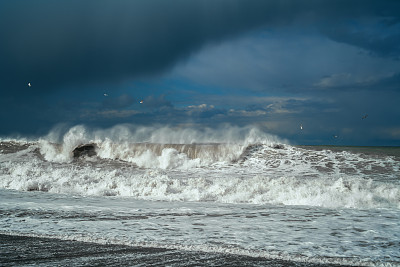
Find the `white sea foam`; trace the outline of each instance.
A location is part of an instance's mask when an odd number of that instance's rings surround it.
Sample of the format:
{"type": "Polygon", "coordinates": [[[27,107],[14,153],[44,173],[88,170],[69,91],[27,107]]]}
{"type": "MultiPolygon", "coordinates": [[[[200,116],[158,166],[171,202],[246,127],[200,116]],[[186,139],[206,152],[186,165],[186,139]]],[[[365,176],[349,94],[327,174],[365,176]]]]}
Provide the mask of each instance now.
{"type": "Polygon", "coordinates": [[[208,143],[239,143],[243,144],[256,143],[269,144],[287,142],[287,140],[283,140],[273,135],[268,134],[255,127],[248,126],[244,127],[231,126],[227,125],[216,128],[208,128],[206,127],[201,129],[174,127],[168,126],[138,126],[127,124],[118,125],[108,129],[90,129],[82,125],[78,125],[71,128],[66,131],[58,128],[50,132],[47,136],[42,139],[55,143],[62,142],[80,142],[91,140],[95,141],[99,140],[102,141],[109,139],[115,142],[142,143],[179,144],[208,143]]]}
{"type": "MultiPolygon", "coordinates": [[[[252,151],[247,155],[247,159],[234,163],[226,164],[215,163],[207,167],[198,168],[193,166],[199,163],[199,159],[191,159],[173,149],[164,149],[159,157],[145,153],[135,159],[137,164],[149,165],[153,168],[138,168],[132,164],[105,160],[87,161],[79,161],[75,163],[55,163],[43,161],[31,155],[35,151],[22,151],[11,156],[1,155],[0,187],[28,191],[46,191],[57,193],[75,194],[93,196],[121,196],[147,200],[216,202],[223,203],[236,203],[302,205],[336,208],[400,208],[400,183],[386,183],[379,179],[373,179],[374,175],[370,176],[361,173],[346,174],[348,167],[327,170],[319,168],[322,160],[307,165],[301,161],[305,158],[321,156],[324,152],[302,152],[292,148],[277,150],[264,145],[258,149],[257,156],[252,151]],[[284,155],[285,160],[274,154],[284,155]],[[296,154],[298,158],[290,157],[296,154]]],[[[340,164],[340,160],[330,158],[332,164],[340,164]]]]}
{"type": "Polygon", "coordinates": [[[239,144],[174,144],[122,143],[116,143],[108,139],[103,142],[97,144],[97,155],[101,158],[106,159],[121,160],[133,163],[140,167],[149,168],[174,169],[179,168],[186,169],[203,166],[208,166],[214,163],[219,162],[229,163],[239,158],[242,154],[247,145],[239,144]]]}
{"type": "Polygon", "coordinates": [[[287,206],[232,204],[189,202],[181,203],[177,202],[147,201],[118,198],[81,197],[66,195],[29,193],[24,195],[18,192],[0,190],[0,194],[5,200],[2,204],[2,208],[9,216],[0,216],[0,226],[2,233],[37,237],[38,236],[107,244],[120,244],[133,246],[187,250],[202,252],[217,252],[285,260],[319,263],[329,263],[373,266],[383,262],[398,262],[400,255],[398,250],[399,224],[398,226],[399,212],[395,210],[385,209],[356,210],[352,209],[333,209],[287,206]]]}
{"type": "MultiPolygon", "coordinates": [[[[100,157],[112,159],[120,159],[135,163],[142,167],[156,167],[167,168],[181,166],[187,167],[194,166],[199,166],[199,160],[194,160],[193,157],[189,160],[185,159],[178,147],[166,147],[161,145],[218,144],[226,144],[211,156],[210,150],[203,153],[199,152],[198,155],[201,162],[208,164],[215,161],[226,161],[233,160],[239,156],[244,148],[249,144],[259,143],[262,144],[274,144],[284,142],[277,137],[264,133],[256,128],[227,126],[216,129],[205,128],[202,130],[198,130],[187,128],[175,128],[167,126],[159,127],[137,127],[130,125],[119,125],[107,130],[90,130],[83,126],[79,125],[71,128],[65,133],[58,129],[51,132],[45,137],[39,140],[40,150],[46,160],[56,162],[69,162],[73,160],[73,149],[82,144],[93,143],[97,144],[97,152],[100,157]],[[139,144],[159,144],[158,153],[153,149],[139,144]],[[174,148],[178,153],[170,149],[174,148]]],[[[182,145],[181,149],[186,149],[182,145]]]]}
{"type": "Polygon", "coordinates": [[[12,140],[0,142],[0,196],[2,200],[0,222],[2,233],[55,237],[65,239],[148,247],[161,247],[185,250],[218,252],[311,262],[363,265],[398,264],[400,258],[399,249],[400,169],[399,157],[380,154],[363,154],[346,151],[317,150],[290,146],[278,139],[251,128],[228,127],[224,129],[196,131],[192,129],[137,127],[126,125],[104,130],[95,130],[80,126],[65,130],[56,130],[36,142],[12,140]],[[96,156],[85,155],[74,158],[73,150],[80,144],[94,144],[96,156]]]}
{"type": "Polygon", "coordinates": [[[143,127],[135,128],[120,126],[105,130],[89,130],[82,126],[77,126],[60,135],[52,132],[50,137],[40,139],[36,144],[10,154],[0,154],[0,187],[9,189],[47,191],[55,193],[70,193],[82,195],[134,197],[138,199],[176,201],[210,201],[224,203],[237,203],[303,205],[328,207],[379,208],[385,207],[400,208],[399,161],[391,157],[381,156],[377,157],[346,152],[320,151],[299,148],[288,145],[274,147],[278,140],[251,128],[229,128],[226,134],[221,130],[208,129],[201,131],[172,129],[168,127],[157,129],[143,127]],[[73,151],[76,146],[89,143],[96,143],[97,157],[73,159],[73,151]],[[164,135],[163,143],[143,143],[138,141],[153,140],[164,135]]]}

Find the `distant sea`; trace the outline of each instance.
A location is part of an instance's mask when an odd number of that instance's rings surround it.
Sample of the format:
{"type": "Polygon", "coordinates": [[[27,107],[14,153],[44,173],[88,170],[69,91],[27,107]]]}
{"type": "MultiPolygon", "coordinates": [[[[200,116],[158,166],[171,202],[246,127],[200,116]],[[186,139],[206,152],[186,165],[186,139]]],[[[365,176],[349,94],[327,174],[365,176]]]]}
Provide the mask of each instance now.
{"type": "Polygon", "coordinates": [[[388,147],[294,146],[274,141],[216,142],[139,142],[106,136],[86,140],[79,131],[72,131],[62,141],[5,139],[0,141],[0,265],[10,266],[32,264],[68,266],[72,263],[78,264],[143,265],[150,264],[185,266],[211,265],[282,266],[290,265],[305,266],[335,265],[372,266],[400,266],[400,147],[388,147]],[[80,152],[74,149],[81,146],[80,152]]]}

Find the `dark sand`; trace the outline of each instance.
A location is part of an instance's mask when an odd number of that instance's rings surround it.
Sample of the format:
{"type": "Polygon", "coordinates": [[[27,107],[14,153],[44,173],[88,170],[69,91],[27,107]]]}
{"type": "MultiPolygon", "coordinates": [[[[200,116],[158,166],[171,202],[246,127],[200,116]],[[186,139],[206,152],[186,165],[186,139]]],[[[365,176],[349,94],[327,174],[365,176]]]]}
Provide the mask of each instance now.
{"type": "Polygon", "coordinates": [[[134,247],[119,245],[104,245],[74,241],[68,241],[56,239],[15,236],[0,234],[0,266],[337,266],[335,265],[326,265],[308,264],[279,260],[271,260],[263,258],[256,258],[245,256],[216,253],[195,252],[153,248],[134,247]]]}

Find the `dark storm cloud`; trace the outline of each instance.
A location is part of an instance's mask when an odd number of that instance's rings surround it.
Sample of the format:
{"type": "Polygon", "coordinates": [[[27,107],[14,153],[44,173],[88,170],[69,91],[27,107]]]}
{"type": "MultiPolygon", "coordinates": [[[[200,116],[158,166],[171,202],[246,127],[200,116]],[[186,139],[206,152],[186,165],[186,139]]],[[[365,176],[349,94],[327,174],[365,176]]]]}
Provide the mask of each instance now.
{"type": "Polygon", "coordinates": [[[393,75],[380,80],[370,85],[369,86],[370,89],[378,87],[378,88],[382,90],[386,90],[390,91],[399,92],[400,90],[400,73],[397,73],[393,75]]]}
{"type": "Polygon", "coordinates": [[[117,97],[110,97],[106,94],[104,99],[103,102],[103,107],[105,108],[109,108],[118,109],[128,107],[133,104],[135,100],[132,96],[128,95],[125,94],[117,97]]]}
{"type": "MultiPolygon", "coordinates": [[[[99,0],[75,0],[63,1],[41,0],[2,0],[0,4],[0,89],[2,93],[0,100],[0,125],[7,125],[0,129],[0,134],[16,131],[27,132],[61,122],[85,122],[81,113],[107,115],[107,124],[113,116],[120,118],[113,123],[125,122],[129,116],[146,123],[157,120],[167,121],[170,116],[184,116],[163,96],[157,97],[151,96],[144,99],[144,103],[141,107],[132,96],[149,94],[133,92],[116,98],[92,100],[90,93],[84,94],[78,91],[102,90],[97,95],[102,96],[108,84],[120,84],[126,80],[136,78],[157,76],[201,49],[208,44],[226,40],[259,28],[273,28],[279,32],[279,27],[290,26],[296,28],[311,27],[331,39],[358,47],[379,55],[394,57],[399,57],[398,37],[400,1],[326,1],[308,0],[300,1],[278,0],[273,1],[259,0],[208,0],[202,1],[180,0],[117,0],[113,1],[99,0]],[[362,22],[372,20],[385,24],[391,31],[383,36],[378,29],[367,31],[362,22]],[[129,110],[136,102],[138,110],[129,110]],[[65,96],[69,96],[68,101],[63,101],[65,96]],[[347,28],[353,21],[355,26],[347,28]],[[145,115],[139,108],[147,110],[145,115]]],[[[222,117],[227,111],[215,109],[199,111],[197,119],[222,117]]],[[[395,75],[386,82],[396,89],[399,75],[395,75]]]]}
{"type": "Polygon", "coordinates": [[[173,107],[172,103],[166,99],[165,100],[165,95],[156,96],[152,95],[150,95],[144,99],[142,104],[143,104],[144,107],[152,109],[162,109],[169,108],[173,107]]]}
{"type": "MultiPolygon", "coordinates": [[[[29,93],[26,83],[29,81],[36,85],[36,93],[41,90],[53,90],[63,85],[107,82],[145,75],[157,74],[183,59],[210,41],[217,41],[265,25],[269,26],[288,24],[296,20],[322,23],[326,28],[332,21],[347,17],[372,16],[398,17],[399,4],[395,1],[334,1],[327,2],[317,1],[299,1],[227,0],[197,1],[175,0],[171,1],[151,0],[128,1],[124,0],[115,1],[95,0],[80,1],[20,0],[12,0],[0,2],[0,33],[2,40],[0,44],[0,81],[2,89],[12,94],[20,92],[29,93]]],[[[362,37],[348,36],[333,29],[336,39],[375,49],[375,45],[363,43],[362,37]]]]}
{"type": "Polygon", "coordinates": [[[1,86],[14,90],[29,91],[24,86],[29,81],[36,85],[37,90],[47,90],[66,84],[75,84],[111,81],[141,75],[158,73],[194,51],[210,40],[217,40],[233,34],[242,32],[262,24],[267,18],[261,10],[271,6],[258,1],[248,3],[244,1],[185,1],[181,0],[169,1],[153,0],[147,1],[105,1],[101,0],[91,1],[49,1],[45,0],[31,1],[3,1],[0,5],[0,32],[3,40],[0,45],[1,71],[1,86]]]}
{"type": "Polygon", "coordinates": [[[340,25],[326,29],[323,29],[323,33],[325,34],[334,41],[346,43],[366,50],[379,56],[390,57],[397,59],[400,59],[400,25],[398,21],[391,25],[385,21],[381,20],[373,22],[376,23],[374,31],[371,32],[371,25],[366,30],[364,25],[351,25],[354,27],[349,27],[349,25],[340,25]]]}
{"type": "MultiPolygon", "coordinates": [[[[400,88],[400,73],[395,73],[393,74],[375,79],[372,79],[364,81],[356,81],[350,74],[332,75],[324,77],[318,84],[314,85],[315,86],[312,90],[323,90],[322,94],[326,95],[331,94],[336,95],[341,92],[366,91],[393,92],[398,92],[400,88]]],[[[318,93],[317,91],[313,92],[318,93]]]]}

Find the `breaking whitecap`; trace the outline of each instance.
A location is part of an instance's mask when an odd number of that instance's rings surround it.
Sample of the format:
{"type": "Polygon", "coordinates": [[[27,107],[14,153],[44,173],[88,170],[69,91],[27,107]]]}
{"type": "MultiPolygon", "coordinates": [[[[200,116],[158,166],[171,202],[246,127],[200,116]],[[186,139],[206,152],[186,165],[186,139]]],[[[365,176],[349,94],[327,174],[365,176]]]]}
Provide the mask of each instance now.
{"type": "Polygon", "coordinates": [[[0,142],[0,188],[3,195],[22,194],[4,202],[3,213],[0,222],[2,229],[11,233],[137,245],[247,254],[276,258],[296,258],[301,261],[320,262],[324,261],[356,265],[400,262],[398,238],[400,211],[400,153],[395,149],[387,150],[367,148],[360,152],[353,148],[297,147],[255,129],[234,127],[216,130],[206,129],[202,131],[164,127],[158,128],[147,127],[135,128],[120,126],[107,130],[91,130],[78,125],[63,134],[52,133],[38,141],[4,140],[0,142]],[[24,200],[24,191],[29,191],[33,198],[24,200]],[[91,229],[83,232],[78,229],[91,229]],[[59,223],[56,218],[63,218],[59,223]]]}

